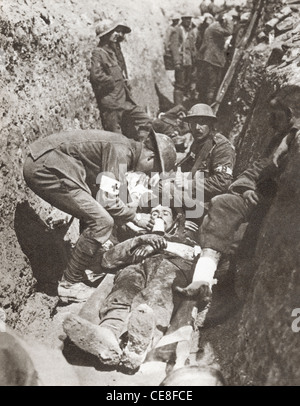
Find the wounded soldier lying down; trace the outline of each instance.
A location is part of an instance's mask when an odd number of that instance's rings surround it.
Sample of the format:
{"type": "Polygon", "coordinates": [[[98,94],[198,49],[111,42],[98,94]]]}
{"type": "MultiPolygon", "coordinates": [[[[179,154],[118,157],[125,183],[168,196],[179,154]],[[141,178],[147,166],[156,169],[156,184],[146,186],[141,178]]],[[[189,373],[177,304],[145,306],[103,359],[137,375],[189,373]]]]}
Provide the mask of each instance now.
{"type": "Polygon", "coordinates": [[[179,339],[177,334],[173,342],[178,342],[182,340],[189,341],[193,331],[193,309],[198,303],[192,300],[185,299],[174,290],[174,286],[185,287],[193,278],[193,264],[200,250],[194,239],[197,230],[197,226],[190,222],[183,222],[179,215],[174,220],[171,208],[158,206],[152,209],[151,214],[154,224],[154,231],[158,218],[165,231],[164,235],[150,234],[139,236],[121,243],[112,248],[103,255],[102,266],[108,270],[118,269],[112,290],[106,298],[100,312],[100,325],[96,325],[76,315],[69,315],[64,322],[64,329],[71,341],[84,350],[98,357],[103,364],[122,367],[129,370],[136,370],[144,360],[149,350],[155,347],[165,333],[174,336],[174,332],[180,330],[179,339]],[[80,336],[79,331],[84,331],[85,341],[80,336]],[[182,306],[184,300],[188,305],[182,306]],[[174,319],[174,326],[170,323],[174,319]]]}

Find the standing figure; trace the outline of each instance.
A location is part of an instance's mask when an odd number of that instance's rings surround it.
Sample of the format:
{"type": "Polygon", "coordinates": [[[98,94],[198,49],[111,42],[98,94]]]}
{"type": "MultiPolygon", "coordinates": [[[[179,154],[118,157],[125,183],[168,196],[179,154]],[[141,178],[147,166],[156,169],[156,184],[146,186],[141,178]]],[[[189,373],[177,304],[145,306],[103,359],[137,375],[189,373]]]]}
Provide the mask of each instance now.
{"type": "Polygon", "coordinates": [[[211,105],[214,101],[216,94],[221,83],[224,72],[223,71],[227,61],[225,45],[226,39],[232,35],[233,27],[232,19],[223,15],[218,17],[217,21],[211,24],[205,31],[202,45],[200,49],[198,58],[201,62],[202,66],[200,77],[198,77],[199,95],[199,102],[211,105]]]}
{"type": "Polygon", "coordinates": [[[214,17],[210,14],[206,12],[203,16],[203,22],[199,24],[197,28],[196,41],[196,89],[197,95],[196,99],[199,99],[199,94],[201,91],[202,75],[203,63],[200,51],[203,42],[204,36],[204,34],[207,28],[215,21],[214,17]]]}
{"type": "Polygon", "coordinates": [[[164,63],[168,78],[169,78],[170,82],[174,85],[175,77],[174,65],[172,53],[170,47],[170,39],[172,34],[176,29],[178,25],[180,20],[180,16],[176,14],[174,15],[173,15],[171,19],[172,23],[171,24],[167,29],[165,37],[164,46],[164,63]]]}
{"type": "Polygon", "coordinates": [[[96,33],[100,40],[99,44],[92,54],[90,78],[91,82],[97,101],[101,113],[102,123],[105,130],[115,132],[122,133],[130,138],[134,138],[136,134],[131,133],[135,132],[139,126],[149,123],[151,119],[145,111],[135,103],[128,87],[127,79],[127,71],[124,58],[119,43],[124,36],[124,32],[130,33],[130,28],[121,23],[112,23],[105,20],[96,29],[96,33]]]}
{"type": "Polygon", "coordinates": [[[181,17],[182,22],[170,36],[170,47],[172,54],[175,70],[174,100],[174,105],[182,104],[184,100],[184,96],[188,98],[190,95],[192,79],[192,72],[195,61],[195,32],[192,28],[192,16],[187,15],[181,17]]]}

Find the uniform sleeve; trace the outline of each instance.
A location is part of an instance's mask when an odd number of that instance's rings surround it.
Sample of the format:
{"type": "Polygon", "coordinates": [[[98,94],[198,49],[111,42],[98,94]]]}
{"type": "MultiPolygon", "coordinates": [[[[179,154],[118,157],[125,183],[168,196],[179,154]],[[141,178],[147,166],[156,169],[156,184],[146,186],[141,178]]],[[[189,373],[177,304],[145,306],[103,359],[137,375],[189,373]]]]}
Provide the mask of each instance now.
{"type": "MultiPolygon", "coordinates": [[[[212,152],[211,167],[210,169],[211,175],[204,179],[204,201],[206,202],[215,196],[227,192],[233,178],[233,170],[235,162],[236,156],[235,151],[232,145],[228,142],[225,143],[217,144],[212,152]]],[[[202,187],[202,181],[196,178],[193,181],[193,190],[196,188],[202,187]]]]}
{"type": "Polygon", "coordinates": [[[173,31],[170,36],[170,49],[172,53],[174,65],[182,64],[181,63],[181,59],[179,50],[180,46],[179,39],[179,32],[177,29],[173,31]]]}
{"type": "MultiPolygon", "coordinates": [[[[119,224],[123,224],[134,219],[136,209],[127,206],[127,185],[125,175],[128,169],[125,160],[121,158],[123,156],[116,145],[108,142],[103,148],[101,157],[102,163],[102,168],[103,172],[98,176],[97,181],[99,188],[96,199],[109,213],[115,220],[119,224]]],[[[126,145],[122,148],[126,149],[126,145]]]]}
{"type": "Polygon", "coordinates": [[[147,234],[148,235],[137,236],[119,243],[104,253],[101,264],[105,269],[109,270],[113,270],[133,264],[135,261],[134,255],[137,248],[142,246],[149,245],[151,240],[156,236],[147,234]]]}
{"type": "Polygon", "coordinates": [[[114,79],[113,78],[105,68],[103,60],[100,49],[97,49],[93,51],[91,61],[91,72],[90,70],[91,78],[91,82],[98,88],[104,91],[105,92],[109,92],[113,90],[115,85],[114,79]]]}
{"type": "Polygon", "coordinates": [[[257,183],[261,176],[272,163],[271,157],[263,158],[257,161],[256,161],[235,180],[230,187],[230,192],[237,194],[243,194],[247,190],[256,190],[257,186],[257,183]]]}

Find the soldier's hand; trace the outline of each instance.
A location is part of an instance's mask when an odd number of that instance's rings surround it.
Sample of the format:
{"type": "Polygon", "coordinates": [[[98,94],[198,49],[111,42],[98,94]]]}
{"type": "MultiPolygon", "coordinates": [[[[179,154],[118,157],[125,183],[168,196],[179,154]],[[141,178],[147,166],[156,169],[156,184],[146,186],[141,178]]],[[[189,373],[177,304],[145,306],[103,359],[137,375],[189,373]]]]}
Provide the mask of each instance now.
{"type": "Polygon", "coordinates": [[[204,302],[209,303],[211,300],[212,294],[211,287],[209,283],[204,281],[195,281],[191,283],[191,284],[184,288],[177,286],[175,288],[176,291],[181,294],[188,298],[193,298],[204,301],[204,302]]]}
{"type": "Polygon", "coordinates": [[[256,206],[259,202],[260,198],[258,194],[258,193],[253,190],[247,190],[247,191],[243,193],[243,198],[247,203],[256,206]]]}
{"type": "Polygon", "coordinates": [[[141,213],[137,213],[132,221],[133,221],[133,223],[140,227],[150,231],[152,230],[154,224],[154,220],[152,218],[150,214],[141,213]]]}
{"type": "Polygon", "coordinates": [[[153,235],[148,235],[144,236],[147,243],[148,244],[150,244],[155,250],[156,251],[160,251],[166,248],[167,246],[167,241],[163,237],[158,235],[152,234],[153,235]]]}
{"type": "Polygon", "coordinates": [[[145,258],[154,253],[155,250],[154,249],[151,245],[147,245],[139,247],[134,251],[133,256],[133,263],[137,263],[142,262],[145,258]]]}

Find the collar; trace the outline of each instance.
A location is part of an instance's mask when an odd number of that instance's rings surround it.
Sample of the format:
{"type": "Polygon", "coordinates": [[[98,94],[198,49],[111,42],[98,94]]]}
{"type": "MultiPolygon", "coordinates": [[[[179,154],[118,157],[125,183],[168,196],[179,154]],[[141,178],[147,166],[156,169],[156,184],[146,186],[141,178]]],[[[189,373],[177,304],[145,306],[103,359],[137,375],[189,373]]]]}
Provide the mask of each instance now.
{"type": "Polygon", "coordinates": [[[112,46],[108,43],[107,43],[103,45],[101,45],[101,48],[105,50],[106,52],[111,53],[115,53],[115,51],[112,46]]]}

